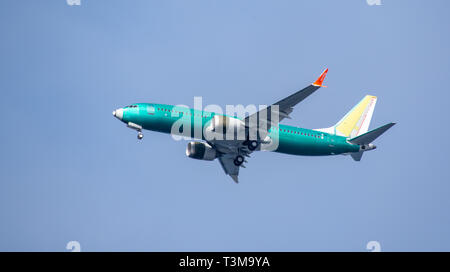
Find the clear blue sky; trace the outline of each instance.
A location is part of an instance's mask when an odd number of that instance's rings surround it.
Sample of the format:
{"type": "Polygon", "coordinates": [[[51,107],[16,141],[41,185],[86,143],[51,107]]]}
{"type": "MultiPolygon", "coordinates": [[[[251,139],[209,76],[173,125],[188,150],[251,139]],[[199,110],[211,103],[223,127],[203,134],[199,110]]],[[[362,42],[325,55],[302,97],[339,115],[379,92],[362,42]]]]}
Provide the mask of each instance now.
{"type": "Polygon", "coordinates": [[[83,251],[365,251],[367,242],[378,240],[383,251],[450,250],[450,218],[449,129],[450,12],[450,1],[382,0],[382,6],[369,6],[365,0],[255,1],[184,0],[170,1],[81,0],[81,6],[68,6],[65,0],[43,1],[3,1],[0,11],[1,156],[0,161],[0,251],[65,251],[66,242],[79,240],[83,251]],[[326,66],[330,69],[324,88],[299,105],[285,124],[315,129],[332,125],[366,94],[379,96],[371,128],[393,121],[399,123],[375,142],[379,149],[366,153],[360,163],[347,156],[323,157],[300,157],[264,152],[255,153],[240,175],[241,184],[235,185],[217,163],[192,160],[185,156],[186,141],[177,142],[167,135],[146,131],[143,142],[137,142],[136,133],[110,115],[113,109],[136,102],[148,102],[193,105],[193,96],[203,96],[204,104],[270,104],[311,83],[326,66]]]}

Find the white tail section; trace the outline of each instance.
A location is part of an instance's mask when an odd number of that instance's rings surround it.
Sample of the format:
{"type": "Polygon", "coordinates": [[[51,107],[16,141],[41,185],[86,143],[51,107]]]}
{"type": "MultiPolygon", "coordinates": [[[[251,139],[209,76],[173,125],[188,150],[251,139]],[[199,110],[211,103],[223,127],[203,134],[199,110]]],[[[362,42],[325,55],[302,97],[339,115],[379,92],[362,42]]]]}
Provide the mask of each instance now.
{"type": "Polygon", "coordinates": [[[376,103],[378,97],[367,95],[355,106],[335,125],[329,128],[317,129],[318,131],[322,131],[328,133],[352,138],[360,135],[367,132],[369,127],[376,103]]]}

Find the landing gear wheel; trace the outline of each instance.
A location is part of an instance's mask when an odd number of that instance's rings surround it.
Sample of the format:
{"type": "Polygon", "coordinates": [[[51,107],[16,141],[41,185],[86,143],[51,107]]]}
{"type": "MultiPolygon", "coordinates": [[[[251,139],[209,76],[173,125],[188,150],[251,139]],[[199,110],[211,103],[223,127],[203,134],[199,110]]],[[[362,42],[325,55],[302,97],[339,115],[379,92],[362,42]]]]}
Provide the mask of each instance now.
{"type": "Polygon", "coordinates": [[[244,161],[244,157],[240,155],[239,155],[235,158],[234,163],[237,167],[238,166],[242,165],[242,164],[244,161]]]}
{"type": "Polygon", "coordinates": [[[143,139],[144,135],[140,132],[139,131],[137,137],[139,140],[143,139]]]}
{"type": "Polygon", "coordinates": [[[250,141],[249,140],[248,145],[249,150],[254,151],[258,146],[259,145],[257,141],[250,141]]]}

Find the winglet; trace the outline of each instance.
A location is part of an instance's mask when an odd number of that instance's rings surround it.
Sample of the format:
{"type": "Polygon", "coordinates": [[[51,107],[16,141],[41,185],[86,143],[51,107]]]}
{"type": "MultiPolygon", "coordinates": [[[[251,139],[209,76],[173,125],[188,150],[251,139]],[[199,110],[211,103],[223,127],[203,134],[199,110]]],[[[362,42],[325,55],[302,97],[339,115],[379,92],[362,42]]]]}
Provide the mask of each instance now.
{"type": "Polygon", "coordinates": [[[319,87],[327,87],[322,85],[322,84],[325,78],[328,71],[328,68],[326,68],[318,78],[312,85],[319,87]]]}

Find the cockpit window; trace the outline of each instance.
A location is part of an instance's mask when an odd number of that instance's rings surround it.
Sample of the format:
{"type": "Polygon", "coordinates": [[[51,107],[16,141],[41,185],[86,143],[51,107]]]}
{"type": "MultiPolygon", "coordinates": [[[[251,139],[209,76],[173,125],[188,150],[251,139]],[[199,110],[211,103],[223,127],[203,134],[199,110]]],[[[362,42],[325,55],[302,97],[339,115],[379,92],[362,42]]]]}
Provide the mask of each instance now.
{"type": "Polygon", "coordinates": [[[136,108],[139,106],[135,105],[131,105],[127,106],[127,108],[136,108]]]}

